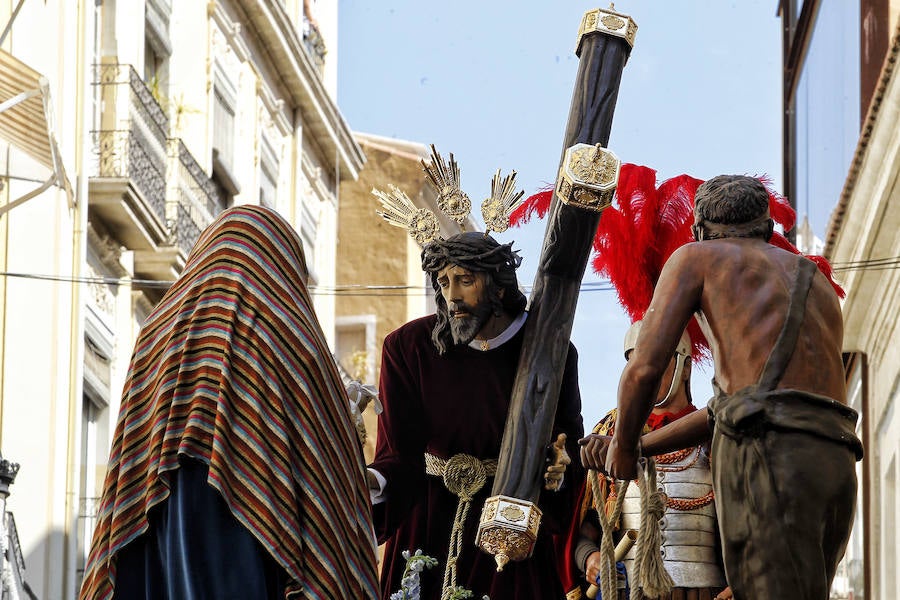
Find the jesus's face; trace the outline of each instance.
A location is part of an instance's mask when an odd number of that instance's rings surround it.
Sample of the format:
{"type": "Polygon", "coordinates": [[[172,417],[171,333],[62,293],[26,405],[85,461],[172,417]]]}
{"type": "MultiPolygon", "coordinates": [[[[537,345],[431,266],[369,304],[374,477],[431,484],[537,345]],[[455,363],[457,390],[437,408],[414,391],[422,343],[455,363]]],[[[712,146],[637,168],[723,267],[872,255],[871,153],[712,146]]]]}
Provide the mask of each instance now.
{"type": "Polygon", "coordinates": [[[492,316],[492,307],[486,293],[488,274],[481,272],[473,272],[456,265],[449,265],[438,272],[437,281],[447,306],[450,328],[454,343],[458,345],[469,344],[477,335],[492,316]]]}

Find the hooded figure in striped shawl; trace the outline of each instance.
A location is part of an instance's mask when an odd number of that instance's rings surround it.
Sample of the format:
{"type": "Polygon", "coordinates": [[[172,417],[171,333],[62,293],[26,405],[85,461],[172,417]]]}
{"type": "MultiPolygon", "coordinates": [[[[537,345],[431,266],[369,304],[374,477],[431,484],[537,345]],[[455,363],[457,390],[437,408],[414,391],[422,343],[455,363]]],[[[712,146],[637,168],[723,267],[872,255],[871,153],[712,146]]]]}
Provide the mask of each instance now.
{"type": "Polygon", "coordinates": [[[308,275],[300,239],[288,223],[273,210],[244,205],[224,211],[200,237],[183,272],[148,318],[136,343],[125,386],[91,550],[80,599],[197,598],[373,598],[378,594],[372,523],[361,452],[338,371],[314,313],[306,285],[308,275]]]}

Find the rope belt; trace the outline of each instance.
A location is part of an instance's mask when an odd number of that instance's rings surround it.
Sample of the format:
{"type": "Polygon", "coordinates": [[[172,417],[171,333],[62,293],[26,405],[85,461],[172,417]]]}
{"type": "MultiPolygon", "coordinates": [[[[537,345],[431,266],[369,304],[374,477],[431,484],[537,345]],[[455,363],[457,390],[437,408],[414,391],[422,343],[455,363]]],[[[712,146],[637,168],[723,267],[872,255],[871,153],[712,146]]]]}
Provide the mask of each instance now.
{"type": "Polygon", "coordinates": [[[467,454],[457,454],[447,459],[440,458],[429,453],[425,453],[425,474],[442,478],[445,488],[459,498],[451,533],[442,587],[442,600],[447,600],[457,586],[457,561],[462,548],[462,538],[465,523],[473,497],[483,488],[488,478],[496,474],[498,461],[494,459],[482,460],[467,454]]]}

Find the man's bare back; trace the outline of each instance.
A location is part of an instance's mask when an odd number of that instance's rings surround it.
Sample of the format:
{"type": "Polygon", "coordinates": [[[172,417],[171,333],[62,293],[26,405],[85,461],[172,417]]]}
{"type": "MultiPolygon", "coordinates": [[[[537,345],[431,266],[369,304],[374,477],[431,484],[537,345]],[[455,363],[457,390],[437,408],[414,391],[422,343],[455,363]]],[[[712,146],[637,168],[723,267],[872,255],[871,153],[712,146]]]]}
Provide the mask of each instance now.
{"type": "MultiPolygon", "coordinates": [[[[800,261],[806,259],[774,246],[759,238],[726,238],[688,244],[675,251],[663,269],[631,359],[623,372],[619,387],[619,438],[602,450],[610,474],[620,478],[633,478],[636,471],[638,432],[650,409],[665,363],[692,315],[696,316],[710,344],[715,370],[716,383],[724,393],[730,394],[756,383],[785,321],[792,287],[800,261]]],[[[805,311],[796,348],[778,387],[803,391],[846,403],[841,350],[843,326],[838,297],[825,276],[817,271],[805,305],[805,311]]],[[[655,432],[642,440],[655,454],[698,443],[710,435],[703,415],[697,414],[662,433],[655,432]]],[[[603,467],[588,458],[587,467],[603,467]]]]}
{"type": "MultiPolygon", "coordinates": [[[[699,281],[700,293],[697,319],[709,342],[713,356],[717,384],[727,394],[756,383],[786,318],[792,284],[796,277],[800,257],[757,238],[727,238],[686,245],[674,254],[663,271],[651,310],[663,316],[670,305],[667,293],[669,282],[699,281]]],[[[817,271],[809,295],[797,345],[779,386],[818,394],[845,403],[845,386],[841,359],[842,319],[838,297],[824,275],[817,271]]],[[[685,315],[670,315],[677,320],[685,315]]]]}

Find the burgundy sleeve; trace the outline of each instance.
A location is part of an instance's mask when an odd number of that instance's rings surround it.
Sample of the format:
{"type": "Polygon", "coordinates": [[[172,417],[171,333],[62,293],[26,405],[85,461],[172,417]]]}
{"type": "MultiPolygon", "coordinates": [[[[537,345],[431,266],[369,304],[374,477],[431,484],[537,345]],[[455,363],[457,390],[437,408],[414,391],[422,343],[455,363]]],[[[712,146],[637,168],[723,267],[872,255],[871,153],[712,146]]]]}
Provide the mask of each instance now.
{"type": "Polygon", "coordinates": [[[422,498],[425,483],[424,462],[425,442],[419,389],[407,358],[414,351],[404,346],[401,335],[391,334],[384,341],[379,387],[379,396],[384,407],[378,421],[376,448],[374,460],[369,466],[383,475],[386,480],[386,501],[374,506],[375,530],[381,544],[390,537],[408,514],[411,507],[422,498]]]}

